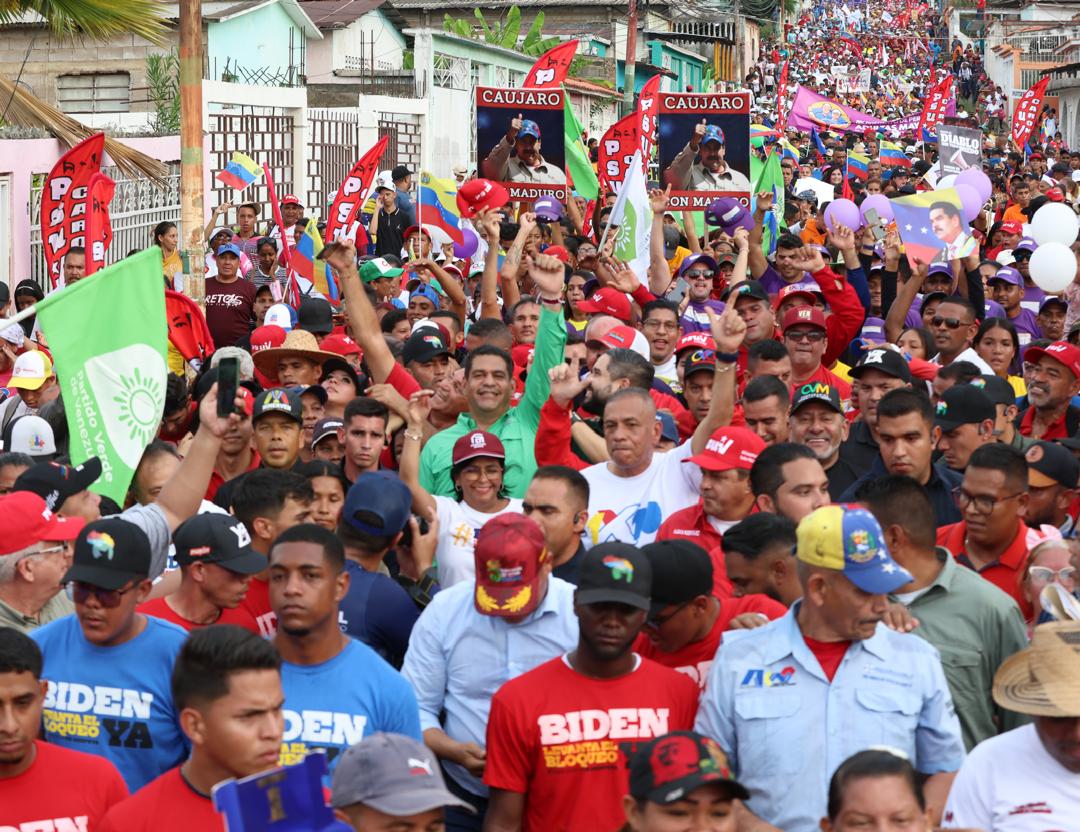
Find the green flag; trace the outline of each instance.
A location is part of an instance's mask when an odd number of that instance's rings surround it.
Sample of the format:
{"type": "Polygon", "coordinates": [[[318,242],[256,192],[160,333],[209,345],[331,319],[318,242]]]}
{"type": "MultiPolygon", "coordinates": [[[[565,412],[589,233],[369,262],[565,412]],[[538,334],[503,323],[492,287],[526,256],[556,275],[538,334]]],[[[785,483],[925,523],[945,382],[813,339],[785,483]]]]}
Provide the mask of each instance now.
{"type": "Polygon", "coordinates": [[[573,182],[573,189],[587,200],[597,199],[599,184],[595,173],[589,160],[588,154],[581,140],[582,128],[572,110],[569,97],[564,88],[564,140],[566,167],[573,182]]]}
{"type": "Polygon", "coordinates": [[[764,253],[768,256],[775,248],[776,242],[780,234],[780,228],[783,224],[785,191],[781,161],[781,153],[777,150],[771,150],[764,162],[757,160],[755,154],[751,154],[751,180],[754,184],[751,195],[753,200],[758,192],[771,191],[774,197],[772,211],[766,215],[763,229],[762,246],[764,253]]]}
{"type": "Polygon", "coordinates": [[[647,281],[646,277],[650,261],[650,244],[653,215],[647,189],[640,149],[635,153],[619,191],[611,213],[611,225],[618,226],[613,252],[616,259],[628,263],[643,282],[647,281]]]}
{"type": "Polygon", "coordinates": [[[70,437],[70,459],[77,465],[96,455],[102,462],[102,476],[90,489],[122,504],[144,449],[156,436],[163,411],[167,374],[166,354],[168,336],[160,250],[153,246],[46,297],[37,304],[37,317],[52,352],[65,407],[70,437]]]}

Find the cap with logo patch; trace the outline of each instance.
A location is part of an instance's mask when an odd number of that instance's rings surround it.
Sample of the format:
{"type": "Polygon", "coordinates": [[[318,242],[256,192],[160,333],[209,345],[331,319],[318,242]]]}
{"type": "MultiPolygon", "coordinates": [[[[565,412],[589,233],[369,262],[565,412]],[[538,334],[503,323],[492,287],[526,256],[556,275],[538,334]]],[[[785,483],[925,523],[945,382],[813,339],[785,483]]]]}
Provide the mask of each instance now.
{"type": "Polygon", "coordinates": [[[1080,478],[1080,462],[1071,451],[1057,443],[1040,440],[1032,444],[1024,453],[1028,464],[1028,482],[1030,487],[1041,488],[1058,485],[1068,489],[1076,489],[1080,478]]]}
{"type": "Polygon", "coordinates": [[[102,474],[102,465],[100,459],[92,456],[82,464],[75,466],[53,462],[46,462],[35,464],[18,476],[13,485],[13,491],[31,491],[43,499],[50,511],[58,511],[67,499],[89,488],[102,474]]]}
{"type": "Polygon", "coordinates": [[[682,800],[693,791],[706,784],[720,783],[727,799],[749,800],[751,794],[745,787],[734,779],[728,759],[717,743],[710,738],[692,731],[674,731],[650,741],[638,744],[630,757],[629,792],[637,800],[666,805],[682,800]]]}
{"type": "Polygon", "coordinates": [[[452,452],[452,465],[456,466],[472,459],[484,457],[504,460],[506,455],[505,449],[500,439],[493,434],[482,430],[473,430],[460,437],[454,444],[452,452]]]}
{"type": "Polygon", "coordinates": [[[258,421],[262,416],[274,413],[279,413],[293,419],[303,425],[303,415],[301,397],[300,393],[294,392],[296,388],[292,389],[278,387],[269,389],[258,395],[255,401],[252,413],[253,422],[258,421]]]}
{"type": "Polygon", "coordinates": [[[858,588],[870,594],[887,594],[912,581],[912,575],[892,558],[887,549],[882,531],[875,517],[868,510],[855,506],[834,504],[817,509],[802,519],[797,528],[797,559],[811,566],[840,572],[858,588]]]}
{"type": "Polygon", "coordinates": [[[823,403],[838,413],[844,412],[839,392],[834,385],[818,382],[811,382],[798,387],[793,396],[790,412],[794,414],[798,409],[807,404],[813,402],[823,403]]]}
{"type": "Polygon", "coordinates": [[[682,461],[699,465],[702,469],[715,472],[730,470],[750,470],[760,453],[765,450],[766,444],[756,433],[746,428],[726,426],[718,429],[708,438],[704,449],[699,453],[682,461]]]}
{"type": "Polygon", "coordinates": [[[995,375],[983,375],[972,380],[969,385],[982,391],[993,404],[1011,405],[1016,403],[1016,393],[1007,380],[995,375]]]}
{"type": "Polygon", "coordinates": [[[683,374],[684,382],[694,373],[700,371],[716,372],[716,362],[715,353],[711,350],[697,349],[687,356],[683,366],[683,374]]]}
{"type": "Polygon", "coordinates": [[[790,327],[801,326],[813,327],[823,331],[827,330],[825,315],[819,308],[808,306],[797,306],[787,311],[783,319],[782,330],[786,332],[790,327]]]}
{"type": "Polygon", "coordinates": [[[612,541],[598,544],[586,552],[580,566],[575,600],[579,604],[618,603],[648,611],[651,605],[650,601],[652,577],[651,566],[648,559],[640,549],[627,543],[612,541]]]}
{"type": "Polygon", "coordinates": [[[63,518],[50,510],[41,496],[29,491],[14,491],[0,498],[0,516],[5,518],[0,530],[0,555],[10,554],[27,548],[39,542],[58,542],[75,540],[85,525],[84,519],[80,517],[63,518]]]}
{"type": "Polygon", "coordinates": [[[783,302],[792,298],[797,298],[803,300],[807,306],[813,306],[814,303],[821,299],[821,294],[820,287],[815,284],[800,282],[789,284],[780,289],[777,295],[774,305],[774,309],[778,309],[783,302]]]}
{"type": "Polygon", "coordinates": [[[211,512],[196,515],[182,523],[173,535],[178,565],[184,566],[199,562],[216,564],[229,571],[242,575],[253,575],[266,569],[269,564],[267,558],[252,548],[250,535],[243,523],[232,515],[211,512]]]}
{"type": "Polygon", "coordinates": [[[852,377],[859,378],[865,371],[874,370],[901,380],[910,384],[912,377],[910,367],[905,359],[897,351],[890,349],[874,349],[866,351],[849,373],[852,377]]]}
{"type": "Polygon", "coordinates": [[[601,313],[611,315],[624,322],[630,322],[632,315],[631,303],[625,294],[613,288],[607,287],[601,287],[588,298],[578,303],[579,310],[586,313],[601,313]]]}
{"type": "Polygon", "coordinates": [[[145,532],[139,527],[118,517],[108,517],[87,524],[76,538],[72,565],[62,579],[63,583],[75,581],[107,590],[116,590],[135,580],[148,579],[152,558],[150,542],[145,532]]]}
{"type": "Polygon", "coordinates": [[[1063,364],[1076,378],[1080,378],[1080,348],[1067,342],[1059,341],[1044,347],[1029,347],[1024,354],[1024,363],[1036,363],[1044,356],[1051,358],[1063,364]]]}
{"type": "Polygon", "coordinates": [[[323,440],[332,436],[337,437],[338,433],[344,426],[344,422],[340,419],[332,417],[326,417],[316,422],[312,430],[312,439],[311,443],[312,451],[323,440]]]}
{"type": "Polygon", "coordinates": [[[452,351],[449,346],[448,342],[443,336],[441,331],[432,327],[424,327],[415,331],[406,342],[402,354],[402,361],[406,367],[413,362],[426,363],[441,355],[451,355],[452,351]]]}
{"type": "Polygon", "coordinates": [[[369,283],[382,278],[390,278],[400,276],[405,270],[399,267],[395,267],[382,257],[375,257],[363,263],[360,269],[360,277],[364,283],[369,283]]]}
{"type": "Polygon", "coordinates": [[[675,354],[678,356],[684,351],[688,349],[700,349],[712,351],[714,352],[716,348],[715,341],[709,332],[699,331],[682,335],[676,345],[675,354]]]}
{"type": "Polygon", "coordinates": [[[40,416],[28,414],[13,420],[9,427],[9,434],[8,439],[4,446],[5,451],[15,453],[24,453],[35,459],[45,458],[50,460],[57,452],[54,433],[51,425],[40,416]]]}
{"type": "Polygon", "coordinates": [[[935,417],[934,424],[946,432],[952,431],[966,424],[979,424],[987,420],[993,421],[996,416],[996,410],[993,403],[983,390],[966,384],[958,384],[946,391],[940,398],[935,407],[935,417]]]}
{"type": "Polygon", "coordinates": [[[36,350],[30,350],[18,356],[14,363],[10,379],[7,386],[11,388],[31,390],[38,390],[53,373],[52,363],[46,353],[36,350]]]}
{"type": "Polygon", "coordinates": [[[547,557],[543,532],[535,521],[523,514],[505,513],[488,520],[477,534],[474,552],[476,578],[474,596],[474,605],[480,614],[497,617],[516,617],[526,615],[534,611],[541,601],[540,584],[543,578],[541,568],[547,557]]]}

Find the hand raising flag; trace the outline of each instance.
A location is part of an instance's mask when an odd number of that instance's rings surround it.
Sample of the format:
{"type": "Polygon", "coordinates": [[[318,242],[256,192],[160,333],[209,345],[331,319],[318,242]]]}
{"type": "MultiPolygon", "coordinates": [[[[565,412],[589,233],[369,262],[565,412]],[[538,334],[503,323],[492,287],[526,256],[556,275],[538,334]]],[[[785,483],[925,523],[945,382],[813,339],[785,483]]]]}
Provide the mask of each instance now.
{"type": "Polygon", "coordinates": [[[228,165],[216,175],[216,179],[227,186],[236,190],[243,190],[263,175],[262,168],[251,158],[240,152],[234,152],[228,165]]]}

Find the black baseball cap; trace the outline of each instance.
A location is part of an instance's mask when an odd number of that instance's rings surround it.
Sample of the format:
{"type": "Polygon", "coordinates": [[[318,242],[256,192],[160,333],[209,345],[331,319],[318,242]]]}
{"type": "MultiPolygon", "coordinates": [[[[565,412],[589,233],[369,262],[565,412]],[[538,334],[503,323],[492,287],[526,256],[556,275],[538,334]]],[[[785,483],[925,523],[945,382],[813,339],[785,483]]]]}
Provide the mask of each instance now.
{"type": "Polygon", "coordinates": [[[148,578],[152,559],[150,542],[145,532],[137,526],[118,517],[109,517],[87,524],[75,540],[72,565],[62,579],[63,583],[75,581],[88,584],[106,590],[117,590],[132,581],[148,578]]]}
{"type": "Polygon", "coordinates": [[[770,297],[767,291],[759,281],[755,280],[747,280],[737,284],[726,292],[722,299],[726,302],[736,302],[739,298],[747,297],[771,303],[770,297]]]}
{"type": "Polygon", "coordinates": [[[715,374],[716,370],[716,363],[715,354],[712,350],[704,349],[695,349],[687,358],[684,364],[684,373],[683,378],[687,379],[694,373],[703,370],[715,374]]]}
{"type": "Polygon", "coordinates": [[[641,550],[647,558],[652,571],[651,602],[650,614],[655,616],[667,606],[686,603],[701,595],[711,595],[713,590],[713,565],[707,553],[700,545],[684,540],[672,539],[646,544],[641,550]]]}
{"type": "Polygon", "coordinates": [[[312,432],[312,437],[311,446],[313,450],[319,442],[330,436],[337,436],[339,430],[343,428],[344,424],[343,420],[333,417],[325,417],[314,424],[312,432]]]}
{"type": "Polygon", "coordinates": [[[230,571],[242,575],[253,575],[266,569],[269,563],[265,556],[252,549],[250,535],[243,523],[232,515],[211,512],[197,515],[183,522],[172,536],[176,551],[175,555],[178,565],[185,566],[197,562],[217,564],[230,571]]]}
{"type": "Polygon", "coordinates": [[[1025,457],[1028,463],[1028,485],[1036,488],[1060,485],[1068,489],[1075,489],[1080,481],[1080,463],[1072,452],[1060,444],[1039,439],[1025,451],[1025,457]]]}
{"type": "Polygon", "coordinates": [[[665,805],[684,799],[689,793],[703,785],[717,783],[725,785],[728,797],[743,800],[749,799],[750,792],[733,777],[727,757],[715,741],[699,733],[690,731],[674,731],[645,743],[638,744],[635,750],[625,749],[630,756],[629,791],[635,799],[665,805]]]}
{"type": "Polygon", "coordinates": [[[912,378],[910,368],[906,360],[897,352],[891,349],[882,348],[869,350],[862,355],[855,366],[850,371],[850,376],[858,379],[864,370],[875,370],[902,380],[906,383],[910,383],[912,378]]]}
{"type": "Polygon", "coordinates": [[[438,328],[427,326],[419,329],[411,335],[405,344],[402,356],[403,363],[406,367],[414,361],[422,363],[430,361],[440,355],[451,355],[452,351],[446,339],[438,328]]]}
{"type": "Polygon", "coordinates": [[[800,407],[811,402],[822,402],[837,412],[843,414],[843,409],[839,393],[835,385],[811,382],[798,387],[789,410],[793,415],[800,407]]]}
{"type": "Polygon", "coordinates": [[[1002,377],[991,374],[985,374],[970,381],[971,386],[978,388],[995,404],[1011,405],[1016,403],[1017,396],[1011,384],[1002,377]]]}
{"type": "Polygon", "coordinates": [[[646,611],[650,610],[650,598],[652,574],[649,560],[639,548],[626,543],[612,541],[599,544],[585,554],[580,567],[575,598],[576,602],[583,605],[610,602],[625,604],[646,611]]]}
{"type": "Polygon", "coordinates": [[[297,388],[284,388],[279,387],[268,389],[256,397],[253,410],[252,421],[257,421],[261,416],[272,413],[279,413],[288,416],[302,425],[303,421],[301,396],[301,391],[297,388]]]}
{"type": "Polygon", "coordinates": [[[396,182],[404,178],[404,177],[414,175],[407,165],[397,165],[391,172],[391,179],[396,182]]]}
{"type": "Polygon", "coordinates": [[[87,489],[101,477],[102,465],[98,457],[91,457],[81,464],[76,466],[53,462],[44,462],[35,464],[18,476],[13,485],[12,491],[29,491],[43,498],[49,511],[57,512],[67,499],[87,489]]]}
{"type": "Polygon", "coordinates": [[[305,330],[317,335],[327,335],[333,330],[333,322],[332,318],[333,312],[331,305],[326,299],[314,297],[303,297],[297,312],[295,328],[305,330]]]}
{"type": "Polygon", "coordinates": [[[934,423],[944,431],[951,431],[965,424],[978,424],[986,420],[993,421],[996,417],[996,410],[993,403],[982,390],[969,384],[958,384],[944,392],[936,406],[934,423]]]}

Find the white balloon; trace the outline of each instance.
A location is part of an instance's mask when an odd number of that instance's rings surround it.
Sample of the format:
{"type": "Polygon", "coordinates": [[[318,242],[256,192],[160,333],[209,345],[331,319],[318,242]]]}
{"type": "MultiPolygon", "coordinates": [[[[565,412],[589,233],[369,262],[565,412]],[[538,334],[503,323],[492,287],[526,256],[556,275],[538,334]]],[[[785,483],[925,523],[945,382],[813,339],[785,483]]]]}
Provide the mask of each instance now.
{"type": "Polygon", "coordinates": [[[1071,245],[1077,239],[1077,216],[1071,207],[1063,203],[1047,203],[1037,210],[1030,224],[1031,235],[1040,246],[1053,242],[1071,245]]]}
{"type": "Polygon", "coordinates": [[[956,174],[950,174],[939,178],[936,184],[936,189],[948,188],[954,185],[956,178],[956,174]]]}
{"type": "MultiPolygon", "coordinates": [[[[1029,269],[1031,277],[1035,284],[1048,294],[1056,294],[1062,292],[1073,282],[1077,267],[1076,258],[1069,246],[1061,242],[1051,241],[1040,245],[1031,256],[1029,269]]],[[[1036,213],[1041,214],[1043,208],[1036,213]]]]}

